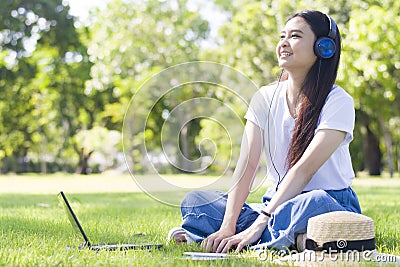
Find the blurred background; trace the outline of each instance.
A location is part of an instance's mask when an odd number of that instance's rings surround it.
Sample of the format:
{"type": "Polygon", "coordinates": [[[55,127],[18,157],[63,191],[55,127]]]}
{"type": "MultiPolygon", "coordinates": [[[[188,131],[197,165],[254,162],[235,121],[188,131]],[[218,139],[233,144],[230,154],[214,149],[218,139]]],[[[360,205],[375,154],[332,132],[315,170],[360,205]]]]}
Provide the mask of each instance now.
{"type": "MultiPolygon", "coordinates": [[[[275,47],[279,39],[279,33],[289,15],[304,9],[316,9],[330,14],[338,24],[342,35],[342,52],[340,72],[337,83],[354,97],[356,112],[355,140],[350,144],[355,171],[365,171],[372,175],[380,175],[383,171],[392,175],[400,169],[400,61],[400,0],[339,0],[335,1],[317,0],[290,1],[284,0],[116,0],[98,1],[34,0],[1,0],[0,5],[0,173],[45,173],[63,172],[85,174],[108,171],[127,172],[122,145],[122,131],[125,113],[133,96],[148,79],[168,67],[191,61],[212,61],[227,65],[246,74],[258,87],[276,80],[278,72],[275,47]]],[[[171,166],[165,157],[161,141],[161,129],[170,112],[180,103],[196,97],[205,96],[235,105],[235,98],[212,86],[181,86],[168,95],[162,95],[149,114],[144,114],[147,123],[145,131],[132,136],[131,156],[135,159],[131,171],[145,174],[152,165],[142,160],[147,155],[160,172],[177,174],[180,170],[171,166]],[[147,152],[138,144],[146,141],[147,152]]],[[[226,130],[207,118],[193,118],[186,123],[177,136],[178,144],[174,149],[180,149],[183,155],[189,159],[204,158],[208,165],[214,149],[219,155],[204,172],[215,173],[233,170],[239,151],[241,131],[234,131],[227,138],[226,130]],[[199,147],[203,139],[213,140],[214,146],[204,146],[201,153],[199,147]]],[[[245,109],[239,107],[236,112],[244,124],[245,109]]],[[[225,111],[216,109],[214,114],[223,120],[225,111]]],[[[223,122],[227,125],[235,124],[227,119],[223,122]]]]}

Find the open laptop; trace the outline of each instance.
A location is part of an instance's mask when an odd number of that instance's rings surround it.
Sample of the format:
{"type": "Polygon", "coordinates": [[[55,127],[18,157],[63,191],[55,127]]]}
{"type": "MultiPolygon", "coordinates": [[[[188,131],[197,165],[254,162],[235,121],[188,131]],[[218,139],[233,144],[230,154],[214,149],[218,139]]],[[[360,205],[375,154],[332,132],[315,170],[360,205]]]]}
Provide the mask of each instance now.
{"type": "Polygon", "coordinates": [[[58,198],[61,204],[64,208],[67,214],[68,218],[76,232],[82,236],[84,240],[83,244],[79,246],[80,249],[85,248],[98,251],[101,250],[127,250],[132,249],[137,250],[142,249],[148,250],[156,248],[161,248],[163,244],[108,244],[96,245],[92,244],[87,236],[78,220],[78,219],[73,210],[65,194],[61,191],[58,195],[58,198]]]}

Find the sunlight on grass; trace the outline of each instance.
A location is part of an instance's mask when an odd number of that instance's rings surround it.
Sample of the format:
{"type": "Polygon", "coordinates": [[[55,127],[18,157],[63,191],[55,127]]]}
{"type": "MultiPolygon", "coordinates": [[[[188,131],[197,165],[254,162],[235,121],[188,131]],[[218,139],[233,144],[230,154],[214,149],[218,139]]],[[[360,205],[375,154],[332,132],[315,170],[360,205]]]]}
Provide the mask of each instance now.
{"type": "MultiPolygon", "coordinates": [[[[50,265],[89,266],[97,265],[106,266],[182,266],[198,266],[198,262],[184,260],[183,251],[199,251],[199,247],[195,245],[187,246],[180,246],[166,243],[166,236],[169,229],[181,223],[180,212],[178,207],[169,206],[156,201],[143,193],[90,193],[68,194],[69,199],[85,231],[93,243],[160,243],[164,245],[163,249],[150,251],[96,252],[85,250],[78,251],[77,247],[84,241],[75,234],[65,215],[64,211],[58,202],[56,194],[0,194],[0,266],[46,266],[50,265]],[[145,236],[136,236],[142,232],[145,236]]],[[[354,188],[359,197],[364,214],[374,219],[378,251],[386,253],[400,255],[400,247],[398,242],[400,238],[398,221],[400,221],[400,186],[394,186],[386,185],[372,188],[369,182],[364,186],[360,181],[354,188]]],[[[245,265],[260,266],[265,266],[265,262],[260,262],[257,258],[243,257],[235,259],[206,262],[205,265],[216,266],[241,266],[245,265]]],[[[249,202],[259,202],[265,187],[251,194],[249,198],[249,202]]],[[[166,192],[165,195],[174,194],[183,196],[182,192],[166,192]]]]}

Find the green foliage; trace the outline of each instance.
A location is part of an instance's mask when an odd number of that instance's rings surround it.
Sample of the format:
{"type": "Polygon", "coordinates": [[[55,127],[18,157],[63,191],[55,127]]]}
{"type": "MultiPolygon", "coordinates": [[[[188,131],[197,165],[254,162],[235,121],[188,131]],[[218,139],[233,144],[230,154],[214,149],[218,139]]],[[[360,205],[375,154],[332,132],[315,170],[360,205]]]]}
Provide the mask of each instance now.
{"type": "Polygon", "coordinates": [[[400,57],[396,52],[400,42],[398,25],[400,21],[397,14],[387,14],[386,10],[378,6],[372,6],[365,10],[353,10],[344,48],[344,59],[346,72],[344,74],[343,80],[348,80],[352,79],[354,83],[348,83],[347,88],[357,100],[356,107],[376,116],[394,113],[398,115],[399,109],[398,105],[392,105],[398,96],[398,80],[400,65],[400,57]],[[375,20],[374,17],[379,17],[381,20],[375,20]]]}
{"type": "MultiPolygon", "coordinates": [[[[16,160],[24,162],[28,160],[45,162],[47,158],[57,158],[57,161],[69,160],[72,156],[70,151],[74,151],[69,141],[76,130],[80,111],[86,106],[81,96],[82,86],[87,78],[88,66],[84,61],[84,49],[80,43],[80,38],[73,24],[73,19],[68,13],[69,7],[64,5],[59,1],[47,1],[39,0],[35,1],[1,1],[0,25],[1,39],[0,45],[3,57],[0,65],[1,79],[0,87],[1,131],[0,147],[2,148],[3,170],[17,172],[30,170],[13,164],[16,160]]],[[[45,166],[42,171],[46,172],[45,166]]]]}
{"type": "MultiPolygon", "coordinates": [[[[180,0],[174,4],[170,1],[121,1],[117,0],[109,3],[106,9],[97,14],[96,21],[90,29],[90,37],[88,48],[90,59],[94,64],[91,70],[91,79],[88,83],[86,89],[91,92],[109,90],[113,90],[113,95],[121,99],[126,98],[130,99],[142,83],[151,75],[169,66],[188,61],[198,60],[199,41],[206,38],[208,27],[207,22],[200,17],[198,13],[190,11],[186,8],[186,1],[180,0]]],[[[109,114],[115,122],[122,123],[123,114],[109,114]]]]}
{"type": "Polygon", "coordinates": [[[35,1],[2,1],[0,5],[0,18],[1,42],[0,44],[3,49],[17,52],[17,57],[28,56],[33,52],[34,47],[38,43],[48,44],[50,46],[58,47],[62,53],[69,51],[69,48],[79,42],[79,40],[73,29],[73,19],[68,13],[69,7],[63,4],[62,1],[37,0],[35,1]]]}
{"type": "MultiPolygon", "coordinates": [[[[199,43],[206,38],[208,31],[208,24],[198,13],[187,9],[187,0],[173,1],[121,1],[117,0],[109,3],[107,8],[97,14],[95,23],[91,26],[90,31],[91,38],[88,42],[88,52],[93,63],[91,70],[91,78],[86,85],[86,90],[91,92],[89,96],[98,92],[110,91],[118,101],[107,103],[101,115],[110,118],[106,126],[115,129],[120,130],[122,126],[123,116],[128,107],[129,101],[147,79],[164,68],[180,63],[197,60],[200,49],[199,43]]],[[[149,149],[160,148],[161,133],[160,128],[164,122],[162,116],[163,112],[171,111],[180,103],[187,99],[195,96],[189,88],[176,88],[173,101],[167,96],[159,95],[160,90],[156,89],[149,92],[149,96],[143,95],[141,99],[136,98],[134,104],[136,109],[146,106],[155,99],[153,110],[141,110],[141,115],[147,118],[147,126],[144,139],[138,129],[131,129],[132,137],[132,144],[127,145],[131,155],[134,155],[133,171],[145,171],[145,166],[137,164],[145,152],[139,149],[135,143],[147,142],[149,149]]],[[[193,145],[199,129],[198,124],[194,121],[190,123],[188,139],[190,150],[186,153],[188,157],[196,156],[196,150],[193,145]]],[[[158,86],[166,87],[165,83],[158,86]]]]}
{"type": "MultiPolygon", "coordinates": [[[[385,168],[396,165],[400,156],[400,121],[399,80],[400,58],[397,52],[399,45],[400,3],[394,0],[341,0],[328,2],[324,0],[264,1],[219,0],[195,5],[189,0],[143,1],[110,0],[105,9],[93,11],[89,27],[79,26],[71,15],[66,1],[52,0],[6,1],[0,2],[0,167],[3,172],[40,171],[70,170],[84,164],[82,146],[75,137],[81,131],[90,131],[96,127],[121,132],[123,120],[131,99],[152,76],[164,69],[185,62],[203,60],[219,62],[242,72],[260,86],[274,81],[279,71],[276,65],[275,46],[278,41],[279,33],[289,15],[304,9],[317,9],[330,14],[336,21],[341,30],[343,43],[341,65],[338,83],[353,96],[358,114],[365,116],[364,122],[357,117],[354,142],[351,147],[355,169],[368,168],[367,132],[378,140],[377,152],[386,158],[385,168]],[[227,18],[212,46],[204,45],[214,21],[207,21],[203,15],[207,5],[227,18]],[[46,168],[52,162],[54,167],[46,168]]],[[[146,141],[150,149],[161,153],[161,127],[166,121],[164,116],[189,99],[208,97],[230,104],[240,117],[246,112],[239,100],[212,86],[203,85],[195,87],[185,86],[162,96],[158,87],[138,101],[145,106],[157,99],[152,110],[140,110],[139,117],[148,117],[145,135],[133,128],[131,151],[135,158],[135,170],[146,171],[146,166],[138,165],[145,152],[137,145],[146,141]]],[[[233,168],[238,154],[237,144],[241,136],[239,124],[229,117],[224,109],[217,109],[214,116],[236,130],[227,132],[233,142],[230,149],[224,141],[227,133],[213,121],[202,118],[192,119],[185,129],[187,136],[180,131],[174,154],[179,148],[187,158],[194,159],[206,154],[212,156],[216,148],[219,154],[210,169],[225,169],[224,163],[233,155],[229,168],[233,168]],[[214,144],[210,142],[201,143],[206,139],[213,140],[214,144]]],[[[250,96],[254,93],[248,88],[250,96]]]]}
{"type": "MultiPolygon", "coordinates": [[[[362,4],[359,9],[352,9],[343,47],[343,68],[340,77],[340,83],[354,97],[356,109],[368,117],[367,127],[378,136],[383,136],[381,148],[386,154],[387,160],[395,162],[399,155],[392,152],[391,143],[398,144],[399,140],[398,124],[400,111],[399,97],[400,79],[400,57],[397,52],[400,42],[398,26],[400,22],[398,11],[400,7],[398,1],[387,1],[378,3],[362,4]],[[388,12],[389,7],[394,12],[388,12]]],[[[359,143],[365,135],[361,132],[356,137],[359,143]]],[[[366,127],[361,120],[358,120],[357,127],[366,127]]]]}
{"type": "Polygon", "coordinates": [[[261,2],[253,2],[242,6],[235,10],[230,21],[220,29],[220,34],[223,39],[221,46],[221,55],[219,59],[224,63],[245,72],[250,79],[254,80],[256,84],[262,85],[267,81],[274,81],[274,72],[272,71],[277,64],[275,53],[276,42],[278,34],[277,22],[274,10],[268,2],[263,1],[261,2]]]}
{"type": "Polygon", "coordinates": [[[101,171],[109,167],[113,166],[114,161],[117,157],[118,152],[122,150],[119,145],[121,144],[121,135],[119,131],[109,130],[103,127],[96,126],[89,130],[81,130],[74,136],[75,146],[79,148],[86,155],[94,152],[98,155],[98,160],[96,163],[100,165],[101,171]]]}

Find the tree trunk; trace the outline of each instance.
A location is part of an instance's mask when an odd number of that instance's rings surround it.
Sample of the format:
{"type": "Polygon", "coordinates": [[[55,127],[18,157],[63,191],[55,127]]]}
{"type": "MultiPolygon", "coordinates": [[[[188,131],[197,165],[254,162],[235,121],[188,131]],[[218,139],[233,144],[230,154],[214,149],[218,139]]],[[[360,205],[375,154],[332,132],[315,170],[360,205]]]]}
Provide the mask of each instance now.
{"type": "Polygon", "coordinates": [[[400,153],[398,153],[397,156],[397,171],[400,172],[400,153]]]}
{"type": "Polygon", "coordinates": [[[377,138],[369,128],[367,128],[366,147],[365,153],[366,159],[366,165],[370,175],[374,176],[378,176],[381,175],[382,159],[382,155],[379,146],[379,141],[377,138]]]}
{"type": "Polygon", "coordinates": [[[382,155],[381,151],[379,147],[379,140],[375,134],[371,130],[369,126],[370,122],[370,118],[365,112],[360,112],[360,120],[362,124],[365,127],[366,133],[362,135],[364,140],[363,145],[364,151],[365,167],[367,171],[368,169],[369,174],[373,176],[377,176],[381,175],[382,161],[382,155]]]}
{"type": "Polygon", "coordinates": [[[400,172],[400,150],[398,144],[396,144],[395,147],[395,151],[397,166],[397,172],[400,172]]]}
{"type": "Polygon", "coordinates": [[[44,136],[44,134],[42,134],[42,140],[40,146],[40,156],[39,154],[40,162],[40,169],[42,174],[47,174],[47,163],[45,157],[46,144],[46,140],[44,136]]]}
{"type": "Polygon", "coordinates": [[[393,162],[393,155],[392,151],[393,151],[392,143],[392,139],[390,134],[382,118],[380,118],[379,121],[383,135],[385,140],[386,148],[386,158],[390,174],[391,179],[392,178],[394,173],[393,162]]]}
{"type": "Polygon", "coordinates": [[[187,122],[182,128],[180,136],[181,141],[182,151],[181,149],[184,158],[183,160],[183,164],[182,166],[184,171],[188,171],[190,166],[188,166],[188,161],[190,157],[189,152],[188,132],[188,128],[189,126],[187,122]]]}
{"type": "Polygon", "coordinates": [[[136,162],[135,155],[135,147],[134,140],[137,133],[135,133],[135,123],[134,125],[135,118],[133,114],[129,114],[130,118],[126,123],[126,126],[124,126],[123,131],[123,147],[125,159],[126,164],[128,169],[132,175],[135,173],[136,162]]]}
{"type": "Polygon", "coordinates": [[[193,166],[191,165],[190,156],[189,130],[190,124],[188,118],[191,115],[181,110],[180,109],[177,113],[179,123],[178,124],[180,128],[179,137],[179,143],[178,162],[178,168],[180,171],[187,172],[189,173],[193,171],[193,166]]]}
{"type": "Polygon", "coordinates": [[[88,162],[91,155],[94,151],[89,151],[88,153],[87,149],[83,148],[82,147],[81,152],[79,155],[80,160],[77,168],[76,171],[77,174],[81,174],[86,175],[90,173],[89,170],[88,162]]]}

